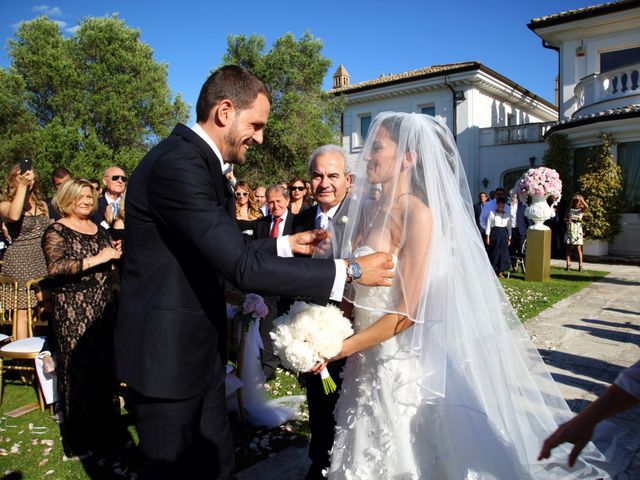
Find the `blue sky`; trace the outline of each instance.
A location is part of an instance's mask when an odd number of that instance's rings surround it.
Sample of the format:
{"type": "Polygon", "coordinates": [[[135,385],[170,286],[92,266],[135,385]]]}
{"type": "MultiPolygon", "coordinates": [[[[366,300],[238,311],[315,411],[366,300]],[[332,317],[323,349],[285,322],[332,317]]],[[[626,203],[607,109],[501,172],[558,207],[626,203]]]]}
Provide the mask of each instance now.
{"type": "Polygon", "coordinates": [[[181,92],[188,103],[194,105],[201,85],[211,69],[218,65],[225,50],[227,34],[256,33],[266,37],[267,49],[275,39],[288,31],[298,37],[308,30],[324,42],[323,54],[334,62],[324,81],[325,88],[330,88],[332,75],[339,64],[344,64],[351,76],[351,83],[373,79],[382,74],[398,73],[431,65],[476,60],[550,101],[554,101],[554,79],[557,72],[557,52],[542,48],[540,39],[525,26],[532,18],[600,3],[596,0],[490,0],[486,1],[398,0],[394,2],[374,0],[348,0],[341,2],[254,0],[233,1],[197,0],[168,1],[160,0],[64,0],[47,3],[25,0],[0,0],[0,66],[5,68],[10,64],[5,42],[12,37],[19,22],[45,14],[59,23],[66,35],[70,35],[79,20],[86,16],[100,16],[117,13],[129,26],[140,30],[142,40],[153,48],[156,60],[168,63],[169,83],[174,93],[181,92]]]}

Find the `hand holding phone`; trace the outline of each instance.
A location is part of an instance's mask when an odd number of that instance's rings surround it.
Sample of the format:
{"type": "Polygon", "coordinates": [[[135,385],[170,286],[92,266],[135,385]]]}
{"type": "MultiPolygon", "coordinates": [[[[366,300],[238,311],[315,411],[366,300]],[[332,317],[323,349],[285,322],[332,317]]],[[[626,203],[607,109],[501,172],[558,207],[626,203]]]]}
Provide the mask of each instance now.
{"type": "Polygon", "coordinates": [[[32,169],[32,159],[29,157],[23,157],[20,161],[20,173],[23,174],[27,171],[32,169]]]}

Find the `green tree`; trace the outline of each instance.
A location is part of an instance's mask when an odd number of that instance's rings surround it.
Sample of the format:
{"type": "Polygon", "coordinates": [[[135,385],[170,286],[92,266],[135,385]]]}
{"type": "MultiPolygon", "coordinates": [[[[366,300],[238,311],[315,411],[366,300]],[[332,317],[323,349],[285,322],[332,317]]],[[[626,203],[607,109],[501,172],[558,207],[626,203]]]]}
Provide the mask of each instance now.
{"type": "Polygon", "coordinates": [[[589,205],[588,211],[584,218],[584,224],[587,237],[611,241],[621,230],[620,218],[622,210],[621,194],[622,190],[622,174],[620,166],[613,159],[612,150],[616,143],[613,137],[607,134],[601,134],[602,144],[590,148],[587,162],[586,171],[578,180],[580,191],[589,205]]]}
{"type": "MultiPolygon", "coordinates": [[[[0,165],[5,172],[23,154],[34,156],[34,165],[41,176],[48,177],[55,166],[65,166],[75,175],[84,177],[99,176],[106,167],[115,164],[130,172],[150,147],[168,134],[175,123],[188,121],[188,107],[179,94],[173,97],[167,83],[167,65],[154,61],[151,47],[140,41],[140,32],[127,26],[117,15],[100,18],[87,17],[80,24],[78,30],[66,39],[57,24],[45,17],[22,23],[16,31],[15,38],[7,42],[12,65],[6,70],[0,69],[0,79],[4,87],[0,96],[0,165]]],[[[49,181],[43,181],[43,187],[50,188],[49,181]]]]}
{"type": "Polygon", "coordinates": [[[271,93],[273,102],[269,121],[265,130],[263,146],[250,149],[247,164],[236,169],[236,176],[254,185],[287,181],[294,175],[307,177],[307,158],[317,146],[329,143],[338,144],[340,115],[344,109],[342,100],[331,96],[322,90],[322,82],[331,64],[330,60],[321,54],[323,43],[308,32],[297,40],[290,32],[275,40],[270,51],[265,52],[265,39],[260,35],[230,35],[227,40],[227,51],[223,58],[223,64],[235,64],[247,67],[264,81],[271,93]]]}

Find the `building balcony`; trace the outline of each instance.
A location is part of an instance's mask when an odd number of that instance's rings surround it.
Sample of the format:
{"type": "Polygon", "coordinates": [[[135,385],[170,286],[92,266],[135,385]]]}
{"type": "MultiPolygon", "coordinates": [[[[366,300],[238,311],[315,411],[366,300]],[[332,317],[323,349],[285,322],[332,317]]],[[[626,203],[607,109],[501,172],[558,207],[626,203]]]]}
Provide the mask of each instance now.
{"type": "Polygon", "coordinates": [[[572,116],[582,116],[614,108],[621,108],[633,104],[640,104],[640,89],[639,84],[640,62],[614,70],[601,73],[595,73],[583,78],[576,86],[574,90],[576,103],[576,110],[572,116]]]}
{"type": "Polygon", "coordinates": [[[499,145],[529,143],[539,143],[544,141],[544,136],[546,132],[556,122],[547,122],[543,123],[531,123],[509,126],[484,128],[480,129],[480,142],[481,146],[499,145]]]}

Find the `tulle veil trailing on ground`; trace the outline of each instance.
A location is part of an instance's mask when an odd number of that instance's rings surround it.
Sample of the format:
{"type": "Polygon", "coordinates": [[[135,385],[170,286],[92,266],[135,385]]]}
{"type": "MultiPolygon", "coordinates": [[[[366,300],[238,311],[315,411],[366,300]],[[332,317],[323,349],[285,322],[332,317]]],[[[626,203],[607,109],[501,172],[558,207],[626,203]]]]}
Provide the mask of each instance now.
{"type": "MultiPolygon", "coordinates": [[[[352,167],[354,179],[349,199],[337,215],[330,248],[325,246],[319,255],[345,259],[365,243],[376,251],[380,247],[370,240],[380,239],[384,232],[402,232],[391,243],[401,251],[412,235],[424,235],[426,251],[398,256],[395,281],[385,312],[403,314],[415,322],[396,356],[418,358],[419,368],[398,380],[394,395],[397,403],[420,401],[414,434],[415,455],[424,457],[424,478],[480,478],[485,479],[548,478],[567,479],[607,478],[625,465],[620,461],[610,463],[611,451],[603,453],[591,443],[583,452],[575,467],[568,469],[566,461],[571,445],[556,448],[550,461],[538,462],[536,458],[543,441],[560,424],[573,415],[510,303],[489,262],[474,219],[470,190],[454,138],[446,126],[428,115],[385,112],[376,116],[359,159],[352,167]],[[377,202],[369,198],[372,156],[381,146],[378,139],[384,132],[397,147],[395,162],[389,167],[397,180],[384,183],[382,198],[377,202]],[[416,232],[412,220],[416,202],[426,205],[430,214],[431,231],[416,232]],[[408,384],[420,386],[420,399],[407,398],[408,384]]],[[[368,308],[351,294],[344,296],[359,308],[368,308]]]]}

